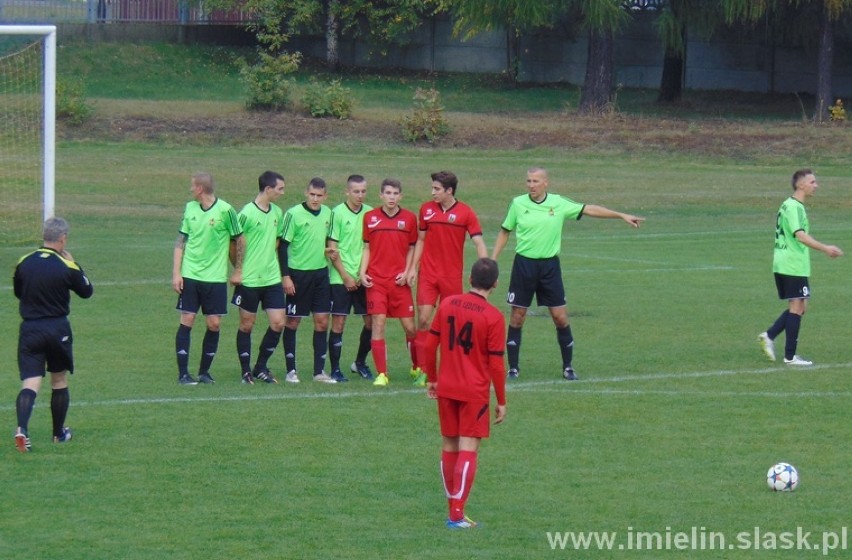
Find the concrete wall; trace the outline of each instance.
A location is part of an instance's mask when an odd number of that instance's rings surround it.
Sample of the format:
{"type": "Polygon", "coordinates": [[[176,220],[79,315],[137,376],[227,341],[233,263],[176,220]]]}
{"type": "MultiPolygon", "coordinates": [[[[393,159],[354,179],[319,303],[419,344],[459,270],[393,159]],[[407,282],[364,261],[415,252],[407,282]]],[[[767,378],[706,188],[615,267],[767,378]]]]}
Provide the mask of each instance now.
{"type": "MultiPolygon", "coordinates": [[[[816,85],[816,52],[802,47],[768,45],[762,30],[735,29],[708,40],[690,36],[686,46],[687,60],[684,81],[686,89],[789,93],[794,92],[814,93],[816,85]]],[[[484,33],[468,40],[453,36],[450,17],[439,16],[421,26],[403,45],[380,52],[362,41],[343,38],[339,46],[340,61],[346,66],[451,72],[498,73],[507,71],[507,40],[503,31],[484,33]]],[[[584,80],[588,38],[579,30],[573,37],[563,30],[552,30],[520,37],[519,80],[528,83],[564,83],[580,85],[584,80]]],[[[662,71],[663,49],[654,26],[654,13],[637,13],[632,23],[616,38],[615,51],[615,82],[622,87],[658,88],[662,71]]],[[[157,38],[179,42],[207,42],[249,44],[252,36],[240,28],[220,26],[192,26],[137,24],[78,25],[75,32],[94,40],[137,41],[157,38]]],[[[852,33],[838,29],[834,52],[834,96],[852,97],[852,33]]],[[[294,38],[290,47],[318,60],[325,59],[325,39],[319,35],[294,38]]],[[[76,26],[62,26],[60,37],[64,36],[76,26]]]]}

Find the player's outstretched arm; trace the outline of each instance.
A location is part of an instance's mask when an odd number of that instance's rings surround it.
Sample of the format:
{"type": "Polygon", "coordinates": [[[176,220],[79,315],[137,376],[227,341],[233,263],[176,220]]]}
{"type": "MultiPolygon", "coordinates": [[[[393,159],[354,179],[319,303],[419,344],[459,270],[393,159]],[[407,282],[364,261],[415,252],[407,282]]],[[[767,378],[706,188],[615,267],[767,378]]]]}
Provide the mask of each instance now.
{"type": "Polygon", "coordinates": [[[797,239],[802,243],[810,248],[823,252],[832,258],[836,258],[842,256],[843,252],[839,247],[822,243],[807,233],[802,230],[800,230],[795,233],[797,239]]]}
{"type": "Polygon", "coordinates": [[[620,212],[598,205],[586,205],[583,210],[583,215],[598,218],[614,219],[616,218],[621,219],[637,229],[645,219],[644,217],[640,217],[620,212]]]}

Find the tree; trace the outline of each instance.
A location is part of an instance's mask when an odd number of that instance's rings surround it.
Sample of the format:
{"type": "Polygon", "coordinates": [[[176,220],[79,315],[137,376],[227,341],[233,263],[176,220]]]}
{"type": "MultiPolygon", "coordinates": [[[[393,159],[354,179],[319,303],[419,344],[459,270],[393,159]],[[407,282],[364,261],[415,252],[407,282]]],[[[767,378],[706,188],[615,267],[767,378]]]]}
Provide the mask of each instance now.
{"type": "MultiPolygon", "coordinates": [[[[579,112],[583,114],[602,112],[608,105],[611,98],[614,71],[613,54],[613,36],[631,17],[624,8],[625,0],[442,0],[441,7],[448,9],[458,19],[457,28],[466,31],[468,36],[501,27],[507,30],[511,37],[543,27],[555,27],[559,22],[575,16],[581,19],[589,34],[589,43],[585,77],[581,92],[579,112]]],[[[518,72],[514,66],[518,56],[517,53],[508,55],[510,76],[518,72]]]]}
{"type": "MultiPolygon", "coordinates": [[[[259,42],[272,52],[280,51],[293,35],[301,33],[323,33],[326,41],[326,64],[332,71],[339,68],[339,38],[343,35],[362,38],[385,53],[389,45],[403,40],[427,18],[433,14],[439,0],[247,0],[238,3],[242,9],[252,12],[256,16],[249,28],[256,33],[259,42]]],[[[238,0],[208,0],[212,6],[221,8],[234,7],[238,0]]]]}
{"type": "Polygon", "coordinates": [[[843,17],[852,13],[852,0],[721,0],[725,11],[725,16],[729,22],[743,22],[752,23],[765,17],[791,10],[796,14],[795,32],[799,32],[810,27],[806,23],[808,15],[816,20],[816,36],[808,37],[810,44],[817,43],[817,77],[814,114],[812,119],[817,123],[824,122],[828,117],[828,109],[832,103],[832,72],[834,45],[834,29],[837,22],[843,17]]]}

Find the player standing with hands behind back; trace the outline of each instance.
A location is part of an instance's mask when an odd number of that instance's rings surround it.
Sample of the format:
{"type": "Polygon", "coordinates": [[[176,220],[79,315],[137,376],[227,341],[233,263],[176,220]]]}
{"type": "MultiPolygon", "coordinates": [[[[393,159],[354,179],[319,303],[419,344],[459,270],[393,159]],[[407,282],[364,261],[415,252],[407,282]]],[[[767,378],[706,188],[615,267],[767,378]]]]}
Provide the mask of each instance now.
{"type": "Polygon", "coordinates": [[[785,364],[795,366],[811,366],[812,362],[798,356],[796,352],[801,319],[806,310],[810,291],[809,285],[810,267],[809,247],[823,252],[833,259],[844,254],[838,246],[822,244],[809,234],[809,222],[804,204],[805,200],[814,194],[818,187],[814,173],[809,169],[803,169],[795,172],[792,177],[793,195],[783,202],[777,214],[773,260],[773,270],[779,299],[787,299],[788,308],[780,315],[769,329],[757,336],[764,352],[770,360],[775,361],[774,340],[782,331],[786,331],[785,353],[784,360],[785,364]]]}
{"type": "Polygon", "coordinates": [[[496,287],[499,270],[496,261],[481,257],[472,267],[470,277],[471,290],[467,294],[456,295],[443,299],[435,315],[424,346],[423,366],[428,377],[427,392],[430,398],[437,399],[442,438],[441,470],[449,508],[447,528],[466,529],[475,527],[476,523],[465,516],[464,509],[475,477],[478,451],[481,439],[489,436],[489,413],[490,389],[493,384],[497,402],[494,423],[501,423],[506,415],[505,381],[503,360],[505,323],[502,313],[486,300],[496,287]],[[436,355],[439,345],[441,350],[440,365],[436,370],[436,355]]]}

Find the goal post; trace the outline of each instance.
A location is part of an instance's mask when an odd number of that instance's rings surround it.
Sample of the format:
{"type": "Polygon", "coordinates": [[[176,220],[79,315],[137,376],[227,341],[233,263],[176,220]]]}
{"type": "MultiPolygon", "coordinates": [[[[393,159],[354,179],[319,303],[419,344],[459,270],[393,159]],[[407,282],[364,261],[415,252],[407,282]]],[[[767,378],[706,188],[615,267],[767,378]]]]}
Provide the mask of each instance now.
{"type": "MultiPolygon", "coordinates": [[[[6,123],[16,123],[16,126],[6,126],[5,132],[0,134],[4,145],[0,147],[0,159],[7,172],[0,171],[0,196],[10,213],[35,215],[29,220],[37,220],[37,235],[41,234],[41,222],[53,216],[55,211],[56,73],[56,25],[0,25],[0,40],[11,41],[10,36],[19,36],[18,41],[31,41],[19,49],[13,40],[13,52],[0,52],[0,115],[6,123]],[[22,189],[35,190],[41,212],[27,207],[27,196],[21,196],[22,189]],[[24,54],[35,42],[39,46],[40,56],[24,54]]],[[[10,221],[5,219],[2,238],[7,242],[23,242],[32,240],[32,231],[13,231],[15,223],[26,224],[28,216],[22,215],[10,221]]]]}

